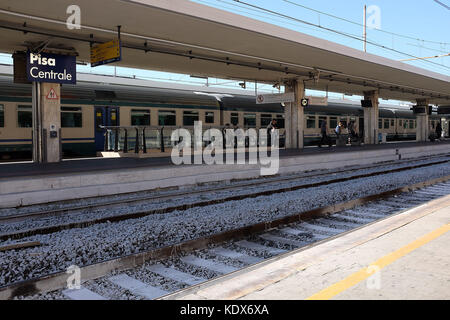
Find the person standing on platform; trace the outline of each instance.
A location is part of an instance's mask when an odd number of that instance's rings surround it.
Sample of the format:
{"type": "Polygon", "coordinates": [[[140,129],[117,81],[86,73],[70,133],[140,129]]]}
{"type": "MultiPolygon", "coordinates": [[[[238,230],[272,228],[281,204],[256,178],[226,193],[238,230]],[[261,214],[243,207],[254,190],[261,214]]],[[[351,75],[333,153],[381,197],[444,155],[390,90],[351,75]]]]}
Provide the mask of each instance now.
{"type": "Polygon", "coordinates": [[[342,127],[342,122],[339,122],[336,128],[335,127],[335,132],[337,136],[338,141],[340,137],[340,134],[341,136],[343,125],[342,127]]]}
{"type": "Polygon", "coordinates": [[[436,131],[437,139],[440,140],[442,135],[442,127],[440,123],[438,123],[436,127],[436,131]]]}
{"type": "Polygon", "coordinates": [[[331,146],[331,139],[328,137],[327,132],[327,123],[326,121],[322,121],[321,124],[321,140],[319,143],[319,148],[321,148],[323,144],[328,144],[330,148],[331,146]]]}
{"type": "Polygon", "coordinates": [[[267,145],[269,148],[272,144],[271,137],[272,132],[277,129],[278,129],[277,122],[276,118],[275,120],[274,118],[269,124],[267,127],[267,136],[268,134],[267,141],[268,141],[267,145]]]}

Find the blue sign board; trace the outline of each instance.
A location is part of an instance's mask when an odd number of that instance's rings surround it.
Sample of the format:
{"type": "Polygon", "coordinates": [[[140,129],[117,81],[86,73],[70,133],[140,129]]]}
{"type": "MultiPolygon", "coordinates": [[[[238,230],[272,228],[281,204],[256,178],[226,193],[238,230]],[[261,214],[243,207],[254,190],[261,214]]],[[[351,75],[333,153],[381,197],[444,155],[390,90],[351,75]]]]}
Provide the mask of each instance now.
{"type": "Polygon", "coordinates": [[[66,84],[76,84],[76,57],[72,56],[43,53],[38,54],[27,52],[27,77],[29,81],[36,82],[42,82],[66,84]]]}

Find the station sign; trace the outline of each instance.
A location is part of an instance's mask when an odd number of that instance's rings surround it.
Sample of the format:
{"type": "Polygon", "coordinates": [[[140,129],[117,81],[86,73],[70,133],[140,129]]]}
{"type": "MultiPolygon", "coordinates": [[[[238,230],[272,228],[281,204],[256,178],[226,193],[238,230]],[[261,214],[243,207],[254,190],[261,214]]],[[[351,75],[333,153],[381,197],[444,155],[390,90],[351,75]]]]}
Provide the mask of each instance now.
{"type": "Polygon", "coordinates": [[[328,106],[328,98],[326,97],[320,97],[308,96],[307,99],[309,100],[309,104],[311,105],[318,106],[328,106]]]}
{"type": "Polygon", "coordinates": [[[76,56],[61,55],[46,53],[34,54],[36,53],[27,52],[27,65],[26,69],[27,73],[27,79],[32,82],[60,83],[61,84],[76,84],[76,56]]]}
{"type": "Polygon", "coordinates": [[[267,94],[263,95],[261,94],[256,96],[256,103],[259,104],[283,103],[288,102],[294,102],[295,100],[295,96],[294,92],[288,92],[290,93],[271,94],[267,94]]]}
{"type": "Polygon", "coordinates": [[[433,110],[432,106],[413,106],[412,109],[414,114],[426,114],[431,115],[433,110]]]}
{"type": "Polygon", "coordinates": [[[117,61],[121,61],[121,41],[117,39],[104,43],[100,44],[96,44],[91,47],[90,55],[91,67],[112,63],[117,61]]]}

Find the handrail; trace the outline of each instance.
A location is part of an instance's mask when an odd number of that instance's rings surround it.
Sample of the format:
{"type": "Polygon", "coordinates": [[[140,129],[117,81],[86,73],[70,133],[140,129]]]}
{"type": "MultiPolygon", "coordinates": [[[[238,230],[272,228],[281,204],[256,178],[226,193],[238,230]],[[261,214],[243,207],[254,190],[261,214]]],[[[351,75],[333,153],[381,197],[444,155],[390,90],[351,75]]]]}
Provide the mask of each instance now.
{"type": "MultiPolygon", "coordinates": [[[[160,151],[164,153],[166,148],[166,141],[167,135],[164,135],[165,130],[172,130],[181,129],[194,130],[196,126],[140,126],[142,125],[134,126],[107,126],[99,125],[99,128],[105,130],[105,137],[104,150],[117,152],[121,149],[124,153],[128,153],[129,149],[130,132],[135,131],[134,153],[138,153],[142,150],[143,153],[147,153],[148,148],[147,145],[147,137],[152,137],[149,139],[154,140],[150,132],[153,131],[157,131],[156,142],[159,146],[160,151]],[[123,141],[123,147],[119,146],[123,141]],[[123,131],[124,135],[120,135],[123,131]]],[[[225,126],[203,125],[202,127],[203,131],[210,129],[217,129],[221,130],[225,141],[225,130],[230,129],[234,130],[243,129],[245,130],[250,129],[260,130],[258,129],[265,129],[265,127],[245,127],[226,125],[225,126]]]]}

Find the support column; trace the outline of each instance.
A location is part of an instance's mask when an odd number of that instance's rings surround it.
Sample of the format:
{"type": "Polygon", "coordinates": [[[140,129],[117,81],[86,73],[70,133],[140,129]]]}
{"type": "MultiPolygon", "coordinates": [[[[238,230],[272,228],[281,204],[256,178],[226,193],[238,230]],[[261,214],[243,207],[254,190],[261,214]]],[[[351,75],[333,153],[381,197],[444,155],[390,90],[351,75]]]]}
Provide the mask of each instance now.
{"type": "Polygon", "coordinates": [[[369,108],[364,108],[364,144],[379,144],[378,137],[378,133],[379,129],[378,125],[379,117],[379,91],[369,91],[364,93],[364,100],[371,100],[373,106],[369,108]]]}
{"type": "Polygon", "coordinates": [[[42,148],[42,130],[41,125],[42,127],[41,114],[41,101],[40,97],[41,95],[40,91],[41,87],[41,84],[37,82],[33,82],[32,87],[32,155],[34,163],[43,163],[42,148]]]}
{"type": "Polygon", "coordinates": [[[416,131],[416,141],[420,142],[421,141],[428,141],[429,133],[430,133],[429,126],[428,103],[429,102],[425,99],[418,99],[416,109],[418,113],[416,113],[417,126],[416,131]]]}
{"type": "Polygon", "coordinates": [[[301,100],[305,97],[305,90],[304,85],[302,81],[293,80],[288,85],[287,83],[285,92],[294,92],[295,96],[294,102],[290,103],[286,103],[285,112],[285,120],[286,142],[286,149],[302,149],[304,146],[304,108],[301,104],[301,100]]]}
{"type": "Polygon", "coordinates": [[[60,92],[60,84],[50,83],[41,83],[36,86],[41,88],[35,93],[40,102],[34,101],[33,105],[37,105],[33,115],[37,115],[34,121],[36,125],[33,132],[40,136],[33,140],[33,144],[36,140],[37,146],[32,147],[37,156],[33,155],[34,162],[47,163],[57,162],[61,161],[61,135],[60,92]]]}

